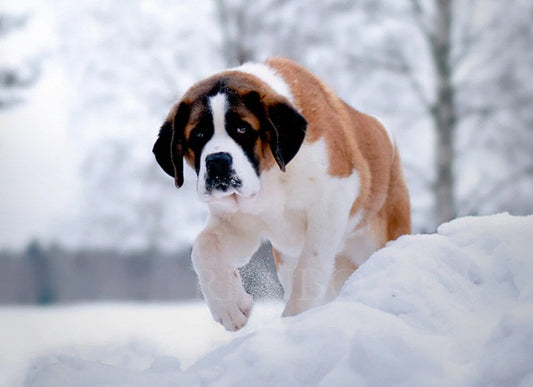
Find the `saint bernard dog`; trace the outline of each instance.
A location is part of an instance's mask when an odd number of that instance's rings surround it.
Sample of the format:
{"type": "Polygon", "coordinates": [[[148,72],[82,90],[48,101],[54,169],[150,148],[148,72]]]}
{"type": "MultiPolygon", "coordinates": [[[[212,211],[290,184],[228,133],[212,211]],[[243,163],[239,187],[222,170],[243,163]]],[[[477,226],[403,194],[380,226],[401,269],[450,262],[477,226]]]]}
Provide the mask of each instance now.
{"type": "Polygon", "coordinates": [[[346,279],[375,251],[411,229],[409,198],[397,148],[391,135],[377,119],[351,108],[320,80],[304,68],[288,59],[273,58],[263,64],[250,63],[218,73],[192,86],[172,108],[160,130],[153,152],[163,170],[174,178],[177,188],[183,184],[183,160],[197,172],[197,193],[210,209],[207,225],[194,242],[192,260],[203,293],[214,319],[230,330],[238,330],[246,324],[252,308],[252,297],[244,291],[238,269],[247,263],[264,238],[271,242],[278,275],[284,291],[286,305],[282,316],[291,316],[328,301],[337,295],[346,279]]]}

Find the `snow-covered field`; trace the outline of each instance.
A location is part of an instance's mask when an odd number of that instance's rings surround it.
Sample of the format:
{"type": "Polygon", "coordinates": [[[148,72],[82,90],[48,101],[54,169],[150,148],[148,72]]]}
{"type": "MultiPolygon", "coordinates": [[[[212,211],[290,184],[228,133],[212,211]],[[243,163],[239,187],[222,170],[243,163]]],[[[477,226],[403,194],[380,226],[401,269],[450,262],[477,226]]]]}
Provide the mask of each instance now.
{"type": "MultiPolygon", "coordinates": [[[[213,321],[205,302],[189,302],[191,303],[158,304],[108,303],[39,308],[25,307],[0,307],[0,386],[15,386],[22,385],[28,374],[36,370],[56,365],[92,367],[97,364],[106,365],[108,372],[103,375],[94,374],[78,385],[98,385],[97,380],[105,381],[118,379],[127,371],[132,372],[156,367],[160,362],[176,369],[187,368],[202,355],[215,348],[227,343],[236,336],[245,335],[267,321],[278,317],[282,309],[282,304],[260,304],[255,312],[249,327],[236,334],[229,333],[213,321]]],[[[50,377],[47,384],[35,379],[29,385],[74,386],[67,379],[62,383],[50,377]]],[[[130,385],[125,378],[122,385],[130,385]]]]}
{"type": "Polygon", "coordinates": [[[238,333],[228,333],[214,323],[204,304],[146,305],[112,304],[46,308],[1,308],[0,316],[0,385],[61,386],[191,386],[204,385],[237,386],[393,386],[533,386],[533,216],[517,217],[501,214],[489,217],[463,218],[441,226],[437,234],[403,237],[375,254],[348,281],[338,299],[329,304],[292,318],[278,318],[282,306],[278,304],[258,304],[249,325],[238,333]]]}

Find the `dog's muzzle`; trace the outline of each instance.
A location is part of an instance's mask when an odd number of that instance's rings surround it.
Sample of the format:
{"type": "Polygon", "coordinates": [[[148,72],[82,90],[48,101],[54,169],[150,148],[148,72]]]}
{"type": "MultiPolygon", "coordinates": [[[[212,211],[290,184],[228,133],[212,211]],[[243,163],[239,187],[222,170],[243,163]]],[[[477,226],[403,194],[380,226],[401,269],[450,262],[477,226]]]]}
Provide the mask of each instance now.
{"type": "Polygon", "coordinates": [[[241,180],[235,175],[235,171],[232,167],[232,157],[229,153],[223,152],[210,154],[206,158],[206,176],[205,185],[207,193],[211,193],[215,190],[226,192],[232,188],[238,190],[242,185],[241,180]]]}

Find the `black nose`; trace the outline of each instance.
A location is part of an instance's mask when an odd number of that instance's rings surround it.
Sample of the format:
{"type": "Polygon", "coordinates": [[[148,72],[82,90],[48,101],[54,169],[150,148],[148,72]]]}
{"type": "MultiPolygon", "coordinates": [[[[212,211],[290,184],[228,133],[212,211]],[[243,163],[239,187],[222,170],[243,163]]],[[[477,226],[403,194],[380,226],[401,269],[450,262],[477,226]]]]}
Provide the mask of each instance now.
{"type": "Polygon", "coordinates": [[[230,154],[225,152],[220,152],[211,154],[206,157],[206,167],[208,176],[215,178],[215,177],[222,178],[226,177],[230,174],[232,163],[232,158],[230,154]]]}
{"type": "Polygon", "coordinates": [[[241,187],[242,183],[239,178],[235,176],[235,172],[232,167],[232,157],[229,153],[223,152],[210,154],[206,158],[206,191],[210,193],[214,190],[224,191],[225,192],[231,187],[237,189],[241,187]]]}

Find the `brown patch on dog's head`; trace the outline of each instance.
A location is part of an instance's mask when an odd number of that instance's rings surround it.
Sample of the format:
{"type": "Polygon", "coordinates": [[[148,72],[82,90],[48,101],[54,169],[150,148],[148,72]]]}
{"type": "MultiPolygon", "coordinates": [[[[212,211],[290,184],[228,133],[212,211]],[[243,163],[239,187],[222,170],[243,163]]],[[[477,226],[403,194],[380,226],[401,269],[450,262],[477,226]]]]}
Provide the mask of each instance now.
{"type": "Polygon", "coordinates": [[[231,138],[242,147],[248,159],[259,176],[262,171],[272,168],[276,162],[282,171],[297,153],[305,137],[307,122],[286,98],[278,94],[260,79],[246,73],[235,71],[227,71],[201,81],[189,89],[180,101],[174,105],[162,127],[153,149],[157,161],[164,171],[175,178],[175,183],[178,188],[183,184],[183,159],[199,173],[201,152],[204,146],[214,134],[213,119],[209,104],[209,98],[221,93],[225,95],[227,103],[225,115],[225,128],[231,138]]]}

